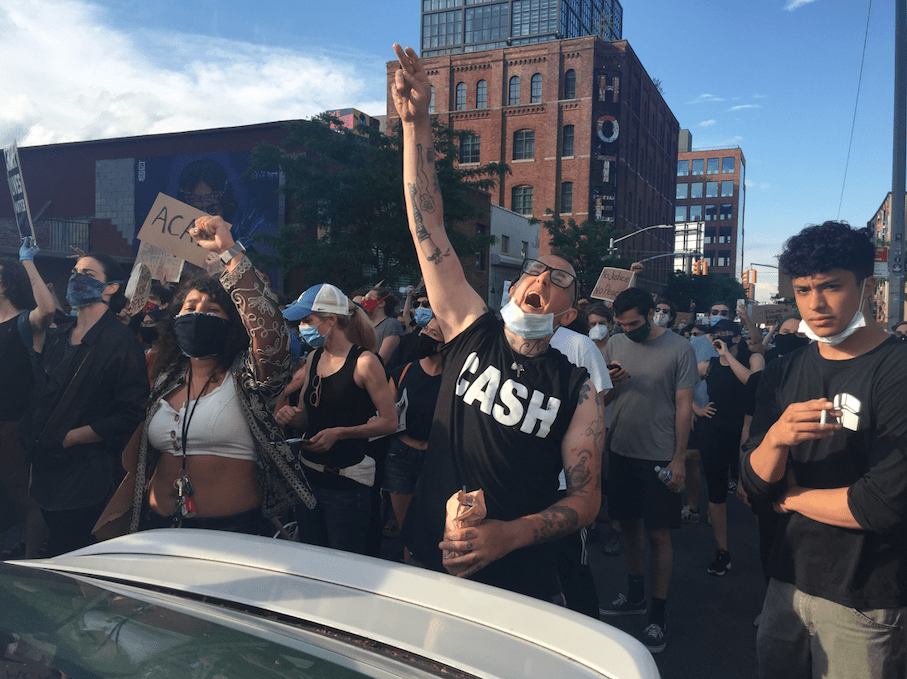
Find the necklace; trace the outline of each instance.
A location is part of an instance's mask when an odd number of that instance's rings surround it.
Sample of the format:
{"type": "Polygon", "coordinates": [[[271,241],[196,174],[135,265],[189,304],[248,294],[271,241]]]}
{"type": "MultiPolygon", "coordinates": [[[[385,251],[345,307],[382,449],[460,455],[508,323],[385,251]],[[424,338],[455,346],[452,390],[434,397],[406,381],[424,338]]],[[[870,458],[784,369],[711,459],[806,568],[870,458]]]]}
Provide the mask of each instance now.
{"type": "Polygon", "coordinates": [[[216,371],[213,371],[203,386],[190,409],[192,378],[192,364],[190,360],[186,378],[187,390],[185,412],[181,426],[181,439],[182,459],[180,477],[173,482],[177,492],[176,506],[173,518],[174,527],[181,527],[183,518],[192,518],[197,511],[192,496],[194,492],[186,469],[187,449],[187,437],[190,424],[199,402],[215,379],[216,371]]]}

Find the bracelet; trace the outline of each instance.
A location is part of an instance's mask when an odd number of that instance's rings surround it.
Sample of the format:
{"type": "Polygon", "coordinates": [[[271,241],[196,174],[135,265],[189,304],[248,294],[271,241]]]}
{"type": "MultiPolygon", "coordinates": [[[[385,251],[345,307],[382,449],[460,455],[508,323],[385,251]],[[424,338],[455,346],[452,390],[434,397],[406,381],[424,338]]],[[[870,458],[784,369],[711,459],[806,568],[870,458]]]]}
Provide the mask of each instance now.
{"type": "Polygon", "coordinates": [[[228,264],[233,258],[236,254],[243,253],[247,250],[241,243],[237,242],[218,256],[224,264],[228,264]]]}

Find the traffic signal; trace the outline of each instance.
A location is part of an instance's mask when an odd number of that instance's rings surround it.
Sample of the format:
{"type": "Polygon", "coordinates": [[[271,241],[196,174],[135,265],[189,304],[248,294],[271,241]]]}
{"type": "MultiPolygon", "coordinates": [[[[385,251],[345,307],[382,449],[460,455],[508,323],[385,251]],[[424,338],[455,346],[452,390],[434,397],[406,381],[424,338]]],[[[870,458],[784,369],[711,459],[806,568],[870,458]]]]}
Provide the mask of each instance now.
{"type": "Polygon", "coordinates": [[[707,260],[701,260],[701,274],[703,275],[707,275],[708,273],[708,264],[707,260]]]}
{"type": "Polygon", "coordinates": [[[701,260],[697,260],[693,262],[692,275],[701,275],[701,266],[702,262],[701,260]]]}
{"type": "Polygon", "coordinates": [[[742,274],[742,282],[744,287],[748,286],[751,282],[750,277],[750,271],[752,270],[744,270],[742,274]]]}

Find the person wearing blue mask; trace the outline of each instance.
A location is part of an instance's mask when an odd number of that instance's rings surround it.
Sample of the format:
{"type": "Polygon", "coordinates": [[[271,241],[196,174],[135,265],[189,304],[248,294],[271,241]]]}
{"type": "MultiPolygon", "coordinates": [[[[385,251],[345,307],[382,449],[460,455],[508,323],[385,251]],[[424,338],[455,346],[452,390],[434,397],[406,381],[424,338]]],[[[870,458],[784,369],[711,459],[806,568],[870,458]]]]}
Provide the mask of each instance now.
{"type": "Polygon", "coordinates": [[[390,374],[396,369],[403,365],[419,359],[419,347],[421,330],[428,326],[434,316],[429,299],[424,287],[414,290],[409,304],[414,310],[412,314],[416,327],[414,331],[404,334],[392,355],[385,365],[386,371],[390,374]]]}
{"type": "Polygon", "coordinates": [[[115,317],[127,302],[123,291],[126,273],[114,259],[104,254],[93,254],[77,259],[67,289],[67,300],[76,313],[75,318],[46,333],[34,334],[35,349],[42,353],[41,366],[31,403],[22,420],[20,435],[32,459],[30,494],[40,507],[49,531],[46,555],[53,556],[94,542],[91,532],[121,474],[119,459],[125,445],[143,417],[149,390],[144,354],[133,333],[115,317]]]}
{"type": "Polygon", "coordinates": [[[376,463],[368,453],[368,439],[396,432],[397,420],[394,399],[377,355],[373,352],[377,343],[376,334],[364,311],[332,284],[320,284],[311,287],[282,312],[287,321],[297,323],[301,340],[315,350],[293,381],[302,387],[298,406],[285,405],[275,413],[278,424],[303,429],[305,440],[300,446],[302,457],[317,503],[314,509],[301,508],[296,512],[300,541],[357,553],[366,552],[376,463]]]}
{"type": "Polygon", "coordinates": [[[876,321],[871,305],[877,281],[872,272],[876,248],[872,230],[858,230],[838,221],[807,227],[787,241],[778,262],[781,271],[790,276],[803,334],[816,341],[768,364],[758,386],[749,440],[744,444],[741,465],[743,487],[752,497],[772,503],[781,516],[768,565],[770,579],[757,636],[758,677],[768,679],[815,676],[883,678],[907,676],[907,543],[904,538],[907,527],[907,419],[903,387],[907,380],[907,345],[888,334],[876,321]]]}

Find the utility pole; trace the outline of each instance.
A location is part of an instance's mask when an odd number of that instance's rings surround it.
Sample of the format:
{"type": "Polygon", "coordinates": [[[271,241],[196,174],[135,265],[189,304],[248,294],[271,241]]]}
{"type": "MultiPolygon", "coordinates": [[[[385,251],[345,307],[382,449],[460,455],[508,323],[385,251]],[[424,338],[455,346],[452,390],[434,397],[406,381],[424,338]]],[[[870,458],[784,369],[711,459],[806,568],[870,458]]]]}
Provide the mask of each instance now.
{"type": "Polygon", "coordinates": [[[905,166],[907,166],[907,47],[907,0],[896,0],[894,115],[893,144],[892,197],[890,221],[888,321],[891,324],[904,320],[904,245],[905,223],[905,195],[907,191],[905,180],[905,166]]]}

